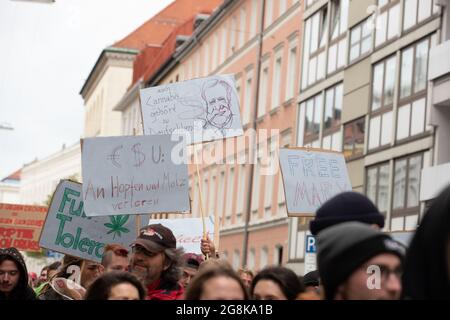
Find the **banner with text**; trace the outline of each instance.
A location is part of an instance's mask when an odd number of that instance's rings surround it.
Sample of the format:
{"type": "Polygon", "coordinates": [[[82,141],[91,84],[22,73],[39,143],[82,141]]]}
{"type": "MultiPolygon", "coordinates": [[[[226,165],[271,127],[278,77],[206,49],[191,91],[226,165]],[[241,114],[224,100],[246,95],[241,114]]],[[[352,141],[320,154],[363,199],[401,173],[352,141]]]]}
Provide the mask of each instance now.
{"type": "Polygon", "coordinates": [[[47,207],[43,206],[23,205],[0,203],[0,248],[14,247],[22,251],[40,252],[39,241],[39,237],[43,226],[47,211],[47,207]]]}
{"type": "Polygon", "coordinates": [[[143,214],[167,212],[190,212],[190,206],[188,188],[188,171],[186,159],[186,147],[184,141],[172,141],[170,135],[157,135],[153,136],[135,136],[87,138],[83,140],[82,155],[83,198],[85,204],[85,211],[88,216],[94,216],[120,214],[143,214]]]}
{"type": "Polygon", "coordinates": [[[190,80],[141,89],[140,94],[144,134],[148,135],[161,134],[184,134],[188,137],[187,144],[197,143],[230,137],[239,136],[243,134],[238,96],[233,75],[218,75],[209,77],[190,80]]]}
{"type": "Polygon", "coordinates": [[[130,215],[119,215],[103,217],[88,217],[84,211],[84,205],[82,197],[82,184],[66,180],[62,180],[57,187],[52,199],[39,243],[41,247],[100,263],[105,245],[115,243],[128,247],[136,239],[137,233],[136,216],[130,215]]]}
{"type": "Polygon", "coordinates": [[[327,150],[317,149],[295,148],[285,148],[280,150],[279,157],[284,186],[288,216],[312,216],[319,207],[327,200],[339,193],[352,190],[343,154],[327,150]]]}

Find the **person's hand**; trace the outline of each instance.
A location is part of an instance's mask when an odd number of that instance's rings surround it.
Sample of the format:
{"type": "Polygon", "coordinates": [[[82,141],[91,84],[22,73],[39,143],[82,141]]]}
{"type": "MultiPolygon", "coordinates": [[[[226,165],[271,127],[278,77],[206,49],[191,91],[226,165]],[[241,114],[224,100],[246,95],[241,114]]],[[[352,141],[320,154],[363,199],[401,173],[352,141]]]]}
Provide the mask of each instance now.
{"type": "Polygon", "coordinates": [[[213,241],[209,238],[208,234],[206,238],[207,239],[203,238],[201,240],[201,251],[205,256],[207,255],[210,257],[215,258],[215,247],[213,241]]]}

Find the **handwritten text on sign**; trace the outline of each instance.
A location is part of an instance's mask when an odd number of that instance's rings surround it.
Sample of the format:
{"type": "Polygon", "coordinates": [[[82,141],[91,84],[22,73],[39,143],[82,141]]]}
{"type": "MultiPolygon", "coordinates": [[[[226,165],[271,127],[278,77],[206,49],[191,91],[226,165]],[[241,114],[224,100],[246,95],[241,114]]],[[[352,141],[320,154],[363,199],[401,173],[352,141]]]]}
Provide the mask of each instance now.
{"type": "Polygon", "coordinates": [[[186,162],[184,158],[186,154],[183,143],[171,141],[170,135],[149,136],[110,137],[88,138],[84,140],[82,154],[83,198],[85,205],[85,211],[88,216],[94,216],[118,214],[139,214],[165,212],[188,212],[190,208],[188,192],[188,171],[186,162]],[[172,155],[172,150],[181,150],[181,154],[172,155]]]}
{"type": "MultiPolygon", "coordinates": [[[[180,219],[150,219],[148,224],[156,224],[160,223],[170,229],[173,233],[177,241],[177,247],[182,247],[186,253],[191,253],[202,254],[200,247],[201,240],[203,236],[203,226],[201,218],[184,218],[180,219]]],[[[210,239],[214,239],[214,222],[212,216],[208,217],[205,217],[205,221],[207,233],[210,239]]]]}
{"type": "Polygon", "coordinates": [[[280,162],[285,190],[287,206],[287,210],[289,214],[305,214],[310,215],[314,213],[324,202],[340,192],[352,190],[343,154],[338,153],[314,150],[292,149],[280,149],[280,162]]]}
{"type": "Polygon", "coordinates": [[[25,251],[40,252],[40,248],[38,242],[47,211],[47,207],[39,206],[26,205],[8,204],[0,203],[0,248],[11,247],[15,247],[20,250],[25,251]]]}
{"type": "Polygon", "coordinates": [[[204,141],[208,141],[241,135],[243,134],[240,116],[239,102],[233,75],[219,75],[211,77],[191,80],[142,89],[140,91],[144,130],[145,135],[183,133],[188,134],[189,139],[187,143],[196,143],[204,141]]]}
{"type": "Polygon", "coordinates": [[[63,179],[59,184],[53,196],[52,200],[39,243],[41,247],[93,261],[101,261],[102,256],[105,245],[111,243],[117,243],[127,247],[136,239],[136,223],[135,216],[126,215],[122,215],[102,217],[88,217],[84,211],[84,204],[82,198],[82,188],[81,184],[63,179]]]}

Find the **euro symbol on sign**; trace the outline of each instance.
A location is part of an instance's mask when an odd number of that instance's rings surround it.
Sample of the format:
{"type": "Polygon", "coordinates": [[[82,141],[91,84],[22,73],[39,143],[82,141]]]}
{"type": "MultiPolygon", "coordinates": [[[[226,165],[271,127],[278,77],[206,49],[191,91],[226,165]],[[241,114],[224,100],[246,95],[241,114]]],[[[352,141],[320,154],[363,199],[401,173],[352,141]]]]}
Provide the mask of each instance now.
{"type": "Polygon", "coordinates": [[[111,163],[118,168],[121,168],[121,164],[116,161],[120,159],[120,155],[118,153],[119,150],[123,148],[123,145],[119,145],[121,146],[116,147],[110,155],[108,155],[107,160],[111,160],[111,163]]]}
{"type": "Polygon", "coordinates": [[[133,147],[131,148],[134,153],[135,157],[135,162],[134,166],[136,167],[140,167],[145,160],[146,157],[145,154],[140,151],[140,143],[136,143],[138,144],[133,145],[133,147]]]}

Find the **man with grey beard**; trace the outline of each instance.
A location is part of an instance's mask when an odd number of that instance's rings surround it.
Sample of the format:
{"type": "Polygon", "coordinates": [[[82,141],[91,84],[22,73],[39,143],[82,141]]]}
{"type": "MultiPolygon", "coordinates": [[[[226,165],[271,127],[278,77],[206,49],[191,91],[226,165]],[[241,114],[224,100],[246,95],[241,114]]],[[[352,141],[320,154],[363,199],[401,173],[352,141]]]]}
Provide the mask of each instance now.
{"type": "Polygon", "coordinates": [[[182,257],[183,251],[176,248],[176,240],[171,230],[160,224],[152,224],[141,229],[136,240],[132,245],[132,250],[130,268],[130,272],[134,274],[143,284],[147,290],[147,300],[175,300],[180,298],[184,294],[184,289],[179,283],[182,273],[182,257]]]}

